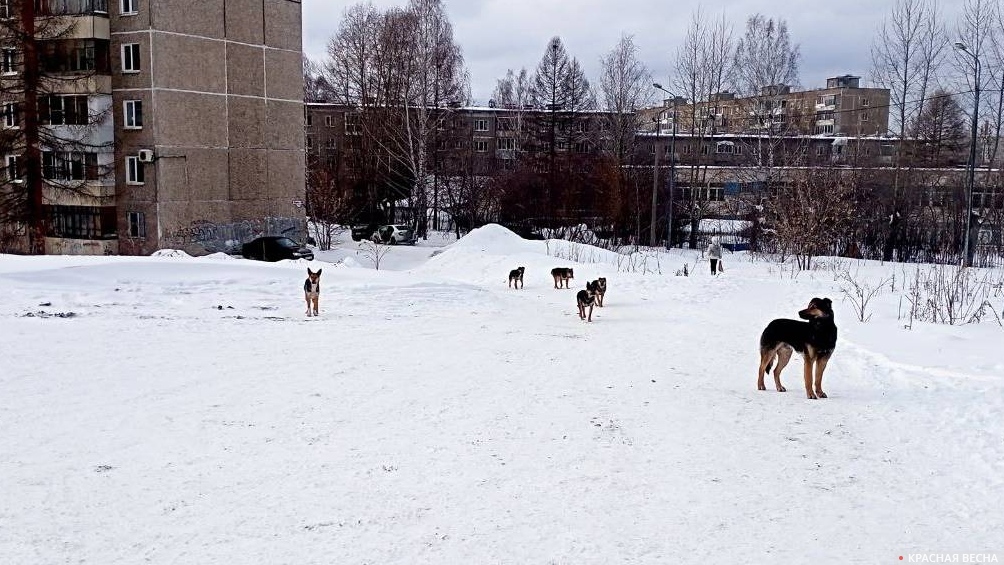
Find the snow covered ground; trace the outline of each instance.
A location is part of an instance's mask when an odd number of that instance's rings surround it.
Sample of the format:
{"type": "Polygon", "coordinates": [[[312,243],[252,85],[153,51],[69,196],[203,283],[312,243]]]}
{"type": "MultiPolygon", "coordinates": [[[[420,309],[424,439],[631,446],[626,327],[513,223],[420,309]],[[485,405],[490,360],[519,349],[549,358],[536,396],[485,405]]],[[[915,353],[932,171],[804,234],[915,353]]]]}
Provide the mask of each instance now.
{"type": "MultiPolygon", "coordinates": [[[[0,257],[0,562],[16,564],[250,563],[328,564],[896,563],[900,554],[1004,551],[1004,331],[994,319],[970,326],[903,325],[900,288],[875,298],[869,323],[857,322],[830,269],[793,275],[790,267],[729,255],[724,276],[713,279],[695,251],[678,250],[641,262],[610,252],[558,242],[528,242],[492,225],[451,244],[448,238],[392,249],[376,272],[350,240],[309,265],[323,268],[320,318],[305,318],[301,288],[308,262],[267,264],[223,257],[0,257]],[[764,325],[775,317],[793,317],[814,295],[833,298],[841,338],[824,380],[828,400],[805,400],[798,361],[785,370],[786,393],[756,391],[757,340],[764,325]],[[582,323],[575,314],[574,290],[599,275],[609,279],[606,306],[582,323]],[[553,290],[549,270],[556,266],[575,267],[573,290],[553,290]],[[526,290],[508,290],[505,275],[518,265],[526,266],[526,290]],[[691,277],[673,276],[687,262],[691,277]]],[[[878,281],[902,266],[853,263],[857,276],[878,281]]]]}

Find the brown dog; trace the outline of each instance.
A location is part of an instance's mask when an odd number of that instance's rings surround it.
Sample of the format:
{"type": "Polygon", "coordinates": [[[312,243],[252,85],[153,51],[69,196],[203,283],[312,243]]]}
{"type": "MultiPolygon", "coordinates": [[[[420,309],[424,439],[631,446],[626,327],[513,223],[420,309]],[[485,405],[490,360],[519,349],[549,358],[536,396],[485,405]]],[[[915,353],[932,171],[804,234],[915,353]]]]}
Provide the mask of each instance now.
{"type": "Polygon", "coordinates": [[[569,280],[574,278],[573,268],[560,268],[554,268],[550,271],[554,280],[554,288],[558,289],[563,288],[562,283],[564,284],[564,288],[569,288],[569,280]]]}
{"type": "Polygon", "coordinates": [[[607,287],[606,277],[599,277],[597,280],[593,281],[593,286],[595,297],[595,302],[598,307],[603,307],[603,301],[607,287]]]}
{"type": "Polygon", "coordinates": [[[311,271],[309,266],[307,270],[308,276],[304,284],[305,299],[307,306],[306,313],[308,317],[312,315],[319,316],[319,280],[323,269],[319,269],[316,273],[311,271]]]}
{"type": "Polygon", "coordinates": [[[776,357],[777,365],[774,371],[774,378],[777,391],[786,392],[780,381],[780,373],[789,361],[793,351],[802,353],[804,361],[804,382],[807,399],[827,398],[821,387],[823,373],[835,348],[837,337],[837,327],[835,326],[831,300],[827,298],[813,298],[807,307],[799,312],[799,316],[808,322],[786,319],[776,319],[769,323],[760,337],[760,361],[757,382],[758,390],[766,390],[764,379],[766,373],[770,372],[771,366],[776,357]]]}

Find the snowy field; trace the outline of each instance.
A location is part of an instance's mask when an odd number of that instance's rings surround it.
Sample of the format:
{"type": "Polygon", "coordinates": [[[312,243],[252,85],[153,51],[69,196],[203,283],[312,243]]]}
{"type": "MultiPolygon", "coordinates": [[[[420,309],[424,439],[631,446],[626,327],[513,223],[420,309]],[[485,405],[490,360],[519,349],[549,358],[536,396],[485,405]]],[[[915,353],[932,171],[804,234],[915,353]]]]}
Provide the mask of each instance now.
{"type": "Polygon", "coordinates": [[[955,326],[903,321],[903,279],[913,266],[851,263],[856,278],[873,281],[898,276],[870,305],[868,323],[858,322],[831,268],[794,275],[790,267],[728,255],[725,274],[713,279],[698,252],[679,250],[640,262],[615,253],[558,242],[528,242],[491,225],[453,243],[438,236],[413,248],[393,247],[377,272],[350,240],[312,262],[259,263],[226,257],[0,257],[0,564],[451,564],[898,563],[902,554],[1004,552],[1004,330],[991,315],[981,323],[955,326]],[[756,391],[757,339],[771,318],[793,317],[814,296],[832,297],[841,337],[823,383],[829,399],[805,400],[798,359],[783,374],[788,393],[756,391]],[[592,324],[578,320],[573,294],[598,275],[609,279],[606,307],[594,311],[592,324]],[[302,286],[307,266],[323,268],[319,318],[305,318],[302,286]],[[549,272],[555,266],[575,267],[573,290],[554,290],[549,272]],[[520,264],[526,267],[525,291],[506,288],[506,274],[520,264]],[[690,277],[674,276],[687,263],[690,277]]]}

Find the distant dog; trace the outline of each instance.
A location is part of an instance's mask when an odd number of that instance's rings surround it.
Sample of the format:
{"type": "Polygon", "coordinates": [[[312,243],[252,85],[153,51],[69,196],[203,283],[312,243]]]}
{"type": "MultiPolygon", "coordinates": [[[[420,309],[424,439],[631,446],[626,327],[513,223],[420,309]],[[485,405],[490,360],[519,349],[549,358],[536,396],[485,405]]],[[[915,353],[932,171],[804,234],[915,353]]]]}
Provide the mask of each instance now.
{"type": "Polygon", "coordinates": [[[593,280],[593,285],[596,305],[599,307],[603,307],[603,301],[607,287],[606,277],[601,277],[594,281],[593,280]]]}
{"type": "Polygon", "coordinates": [[[595,292],[594,283],[587,283],[585,290],[580,290],[577,294],[577,306],[580,319],[591,322],[591,316],[595,300],[595,292]],[[588,306],[588,319],[586,310],[588,306]]]}
{"type": "Polygon", "coordinates": [[[307,270],[308,276],[304,283],[304,290],[307,307],[306,313],[308,317],[312,315],[319,316],[319,308],[318,304],[319,298],[319,280],[323,269],[319,269],[316,273],[311,271],[309,266],[307,270]]]}
{"type": "Polygon", "coordinates": [[[558,289],[562,288],[562,283],[564,284],[564,288],[569,288],[569,280],[574,278],[572,268],[555,268],[550,271],[554,280],[554,288],[558,289]]]}
{"type": "Polygon", "coordinates": [[[510,271],[508,279],[510,288],[523,288],[523,278],[525,267],[521,266],[510,271]]]}
{"type": "Polygon", "coordinates": [[[780,392],[786,392],[780,381],[780,373],[790,359],[792,352],[796,351],[803,355],[804,363],[804,382],[807,399],[827,398],[822,389],[822,378],[829,359],[834,351],[837,339],[837,328],[834,321],[831,299],[826,298],[813,298],[805,309],[798,312],[799,317],[809,321],[805,322],[788,319],[775,319],[767,325],[760,338],[760,360],[757,384],[759,390],[766,390],[763,377],[770,371],[772,362],[777,359],[774,375],[776,389],[780,392]]]}

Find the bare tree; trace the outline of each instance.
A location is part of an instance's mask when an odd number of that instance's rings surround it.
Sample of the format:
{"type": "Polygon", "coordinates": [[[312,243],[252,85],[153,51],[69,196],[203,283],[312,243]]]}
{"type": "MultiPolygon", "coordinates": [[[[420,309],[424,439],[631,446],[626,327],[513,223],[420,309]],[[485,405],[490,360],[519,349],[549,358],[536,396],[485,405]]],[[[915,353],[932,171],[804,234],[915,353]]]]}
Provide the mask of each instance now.
{"type": "Polygon", "coordinates": [[[907,131],[916,121],[930,94],[940,80],[939,73],[945,54],[946,32],[940,21],[937,6],[933,0],[895,0],[889,14],[882,24],[872,48],[872,77],[877,86],[890,89],[891,126],[901,141],[894,145],[894,161],[895,173],[892,180],[892,194],[885,213],[889,219],[884,237],[883,258],[890,261],[897,250],[902,253],[900,244],[911,216],[906,209],[901,187],[911,182],[911,173],[902,169],[911,167],[904,152],[907,131]]]}
{"type": "MultiPolygon", "coordinates": [[[[736,48],[733,28],[724,15],[712,21],[699,9],[692,16],[689,28],[682,44],[678,49],[674,63],[676,76],[673,82],[676,94],[691,101],[677,118],[696,147],[703,148],[708,140],[727,127],[726,118],[717,108],[719,98],[727,95],[724,91],[735,82],[735,71],[737,67],[732,61],[736,48]]],[[[699,223],[705,214],[706,202],[696,196],[701,192],[687,189],[685,199],[678,193],[674,194],[676,209],[691,221],[690,247],[696,249],[699,223]]],[[[686,170],[683,186],[693,188],[704,184],[712,157],[711,152],[697,151],[686,170]]]]}
{"type": "MultiPolygon", "coordinates": [[[[638,50],[632,36],[623,35],[617,45],[601,59],[600,93],[604,111],[598,142],[613,171],[606,183],[610,188],[605,200],[611,204],[608,212],[612,225],[629,217],[625,208],[633,201],[634,222],[636,239],[640,241],[641,203],[639,188],[638,170],[635,166],[638,157],[636,132],[640,129],[638,110],[650,104],[652,99],[652,78],[647,67],[637,58],[638,50]],[[629,197],[633,190],[634,198],[629,197]]],[[[623,231],[615,228],[614,232],[623,231]]]]}
{"type": "Polygon", "coordinates": [[[11,0],[4,3],[5,17],[0,20],[0,42],[3,46],[4,81],[0,87],[0,100],[5,128],[0,139],[6,154],[0,188],[0,239],[32,254],[45,253],[45,236],[63,237],[60,224],[67,215],[74,214],[51,206],[66,201],[85,202],[101,211],[92,219],[100,231],[96,236],[101,237],[116,232],[112,195],[101,185],[112,168],[112,146],[104,134],[111,129],[111,97],[80,91],[95,74],[110,74],[110,56],[107,42],[73,38],[77,23],[72,16],[92,13],[102,7],[92,2],[67,3],[48,0],[11,0]]]}

